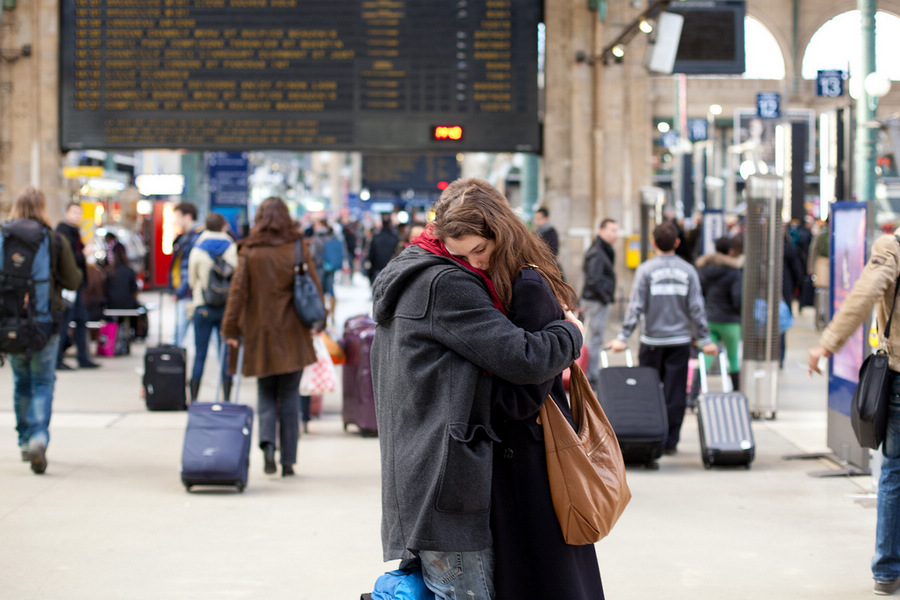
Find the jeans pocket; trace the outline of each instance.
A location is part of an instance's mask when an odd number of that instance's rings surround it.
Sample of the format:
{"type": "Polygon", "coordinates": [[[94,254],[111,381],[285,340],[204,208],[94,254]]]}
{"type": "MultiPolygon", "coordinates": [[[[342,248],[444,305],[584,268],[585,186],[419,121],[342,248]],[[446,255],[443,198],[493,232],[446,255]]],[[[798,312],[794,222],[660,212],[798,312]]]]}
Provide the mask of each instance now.
{"type": "Polygon", "coordinates": [[[443,512],[467,514],[489,511],[490,506],[490,497],[492,466],[492,448],[495,437],[484,425],[471,425],[464,423],[451,423],[448,427],[448,435],[439,487],[436,500],[436,510],[443,512]]]}
{"type": "Polygon", "coordinates": [[[422,563],[422,570],[427,573],[429,578],[442,585],[446,585],[463,574],[463,570],[462,557],[460,552],[452,552],[420,551],[419,555],[422,563]]]}

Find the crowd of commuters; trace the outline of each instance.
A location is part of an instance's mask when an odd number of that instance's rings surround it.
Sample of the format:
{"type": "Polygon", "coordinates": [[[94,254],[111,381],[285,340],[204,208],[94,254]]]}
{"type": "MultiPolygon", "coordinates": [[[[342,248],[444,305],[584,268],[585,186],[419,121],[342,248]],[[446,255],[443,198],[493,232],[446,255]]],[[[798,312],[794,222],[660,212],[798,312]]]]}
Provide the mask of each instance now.
{"type": "MultiPolygon", "coordinates": [[[[266,474],[294,475],[301,429],[309,419],[309,398],[298,395],[302,370],[316,361],[312,331],[299,320],[293,306],[293,266],[298,254],[312,275],[335,326],[335,279],[362,272],[372,286],[373,314],[378,326],[371,354],[382,459],[382,541],[385,560],[402,559],[402,568],[420,568],[427,586],[442,600],[462,591],[470,598],[603,598],[603,590],[594,547],[565,544],[552,507],[540,424],[534,419],[544,401],[554,401],[572,422],[561,374],[586,345],[589,379],[596,384],[601,350],[623,351],[634,330],[640,328],[639,362],[659,371],[668,412],[667,454],[676,453],[686,404],[688,362],[698,347],[710,357],[724,347],[734,388],[740,389],[741,309],[744,265],[740,227],[726,233],[706,255],[699,250],[701,222],[687,231],[670,216],[652,231],[655,256],[637,267],[620,332],[607,343],[610,310],[617,300],[619,223],[610,218],[601,219],[582,261],[583,288],[579,299],[557,263],[559,236],[544,207],[536,210],[531,231],[496,188],[479,179],[460,179],[444,190],[429,224],[419,217],[398,225],[386,214],[376,226],[348,218],[295,221],[283,199],[271,196],[259,204],[250,233],[238,240],[222,215],[211,211],[200,224],[196,205],[185,201],[174,207],[177,230],[170,279],[176,314],[173,341],[182,346],[192,324],[194,348],[189,384],[191,402],[197,401],[213,331],[221,344],[221,376],[227,400],[236,364],[234,350],[244,344],[243,375],[256,377],[259,445],[266,474]],[[229,284],[224,297],[214,296],[212,272],[226,268],[229,284]],[[537,561],[544,567],[522,571],[521,565],[537,561]],[[587,321],[583,330],[574,310],[587,321]]],[[[29,187],[16,198],[6,227],[35,232],[42,240],[36,266],[51,284],[36,293],[48,342],[36,352],[11,355],[17,433],[22,457],[38,475],[46,471],[55,371],[71,369],[64,360],[67,345],[75,346],[78,368],[92,368],[86,328],[94,295],[107,309],[138,309],[139,280],[115,234],[105,239],[106,256],[95,265],[86,255],[80,229],[83,216],[80,204],[70,202],[55,232],[51,230],[42,193],[29,187]]],[[[810,352],[809,371],[820,372],[820,359],[837,352],[876,304],[880,324],[896,300],[893,283],[900,274],[900,246],[892,235],[877,240],[868,265],[844,306],[810,352]]],[[[900,503],[900,439],[889,428],[879,486],[876,554],[872,562],[876,593],[889,594],[900,588],[900,538],[892,525],[900,503]]],[[[789,307],[809,305],[824,241],[803,224],[786,227],[782,298],[789,307]]],[[[895,377],[890,419],[900,421],[900,377],[895,377]]]]}

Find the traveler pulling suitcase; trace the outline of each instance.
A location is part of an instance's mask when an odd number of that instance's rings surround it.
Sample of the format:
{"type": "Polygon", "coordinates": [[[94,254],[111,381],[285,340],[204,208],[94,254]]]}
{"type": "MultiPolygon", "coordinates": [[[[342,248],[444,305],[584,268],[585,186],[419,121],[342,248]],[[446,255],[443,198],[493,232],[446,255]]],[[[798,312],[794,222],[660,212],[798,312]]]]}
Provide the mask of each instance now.
{"type": "MultiPolygon", "coordinates": [[[[195,485],[214,486],[234,486],[242,493],[248,481],[249,460],[254,412],[251,406],[238,404],[240,377],[244,356],[244,349],[242,344],[238,351],[237,371],[234,380],[234,402],[219,402],[222,373],[220,368],[214,403],[193,402],[188,409],[188,422],[183,446],[181,480],[188,492],[195,485]]],[[[220,355],[222,361],[227,360],[226,352],[222,351],[220,355]]]]}
{"type": "Polygon", "coordinates": [[[349,423],[356,425],[364,437],[377,436],[377,426],[375,413],[374,392],[370,361],[370,352],[375,333],[375,323],[367,314],[347,319],[344,332],[343,343],[346,356],[342,374],[343,392],[342,414],[345,431],[349,423]]]}
{"type": "Polygon", "coordinates": [[[160,296],[159,335],[158,341],[161,343],[156,347],[148,347],[145,353],[144,362],[144,373],[142,381],[147,409],[152,411],[159,410],[184,410],[186,406],[186,349],[174,345],[162,344],[162,316],[163,296],[162,292],[160,296]]]}
{"type": "Polygon", "coordinates": [[[701,353],[698,361],[700,370],[701,394],[698,399],[698,422],[700,434],[701,456],[704,465],[707,469],[713,466],[744,466],[749,469],[755,454],[755,444],[751,428],[751,419],[747,399],[743,393],[731,390],[731,381],[728,375],[726,354],[722,351],[719,355],[723,385],[723,392],[708,392],[708,380],[704,358],[701,353]]]}
{"type": "Polygon", "coordinates": [[[662,455],[668,431],[667,413],[662,385],[656,370],[650,367],[634,367],[630,349],[626,353],[627,367],[609,367],[606,350],[601,351],[600,358],[603,368],[599,371],[597,395],[618,439],[626,465],[639,464],[651,469],[659,468],[656,460],[662,455]]]}

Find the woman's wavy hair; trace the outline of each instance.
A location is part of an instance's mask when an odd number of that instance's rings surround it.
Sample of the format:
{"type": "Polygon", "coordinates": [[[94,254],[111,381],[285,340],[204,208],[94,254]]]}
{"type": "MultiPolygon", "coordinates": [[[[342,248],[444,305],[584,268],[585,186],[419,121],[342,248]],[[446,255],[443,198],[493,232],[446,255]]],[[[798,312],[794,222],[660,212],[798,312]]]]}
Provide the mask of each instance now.
{"type": "Polygon", "coordinates": [[[512,283],[525,265],[536,265],[550,284],[557,299],[563,307],[573,307],[577,301],[574,289],[564,281],[559,268],[548,246],[530,230],[512,209],[506,197],[486,181],[474,177],[455,180],[444,190],[435,206],[434,235],[443,240],[473,235],[493,240],[496,244],[489,263],[490,275],[496,291],[505,308],[510,307],[512,296],[512,283]]]}
{"type": "Polygon", "coordinates": [[[47,227],[51,227],[46,212],[46,200],[43,192],[32,186],[28,186],[22,190],[13,202],[10,214],[11,219],[23,218],[36,220],[47,227]]]}
{"type": "Polygon", "coordinates": [[[262,201],[255,214],[254,225],[249,234],[249,239],[268,238],[282,238],[289,240],[299,238],[299,232],[286,204],[280,197],[271,196],[262,201]]]}

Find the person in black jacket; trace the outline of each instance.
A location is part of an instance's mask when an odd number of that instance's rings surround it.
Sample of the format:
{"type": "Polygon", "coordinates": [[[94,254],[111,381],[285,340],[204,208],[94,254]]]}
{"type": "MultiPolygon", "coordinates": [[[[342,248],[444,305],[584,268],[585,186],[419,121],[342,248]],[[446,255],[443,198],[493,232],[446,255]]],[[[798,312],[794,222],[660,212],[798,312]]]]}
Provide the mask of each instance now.
{"type": "Polygon", "coordinates": [[[382,218],[382,228],[373,236],[369,246],[368,255],[369,267],[368,274],[371,284],[373,284],[378,275],[392,258],[397,245],[400,241],[400,237],[397,233],[391,226],[390,216],[385,214],[382,218]]]}
{"type": "MultiPolygon", "coordinates": [[[[717,344],[721,341],[725,347],[729,365],[729,374],[735,390],[740,389],[740,371],[739,350],[741,342],[742,260],[736,250],[739,244],[733,244],[731,238],[723,237],[715,241],[715,253],[701,256],[697,259],[696,265],[704,297],[709,329],[713,342],[717,344]]],[[[713,357],[706,357],[708,367],[713,357]]]]}
{"type": "Polygon", "coordinates": [[[76,264],[82,275],[81,284],[76,292],[74,300],[66,312],[60,336],[56,370],[72,370],[73,368],[64,362],[63,358],[67,349],[74,343],[76,347],[78,365],[82,368],[98,368],[99,364],[92,362],[88,353],[86,323],[88,319],[88,312],[84,301],[83,292],[88,280],[84,245],[82,241],[79,227],[83,216],[83,208],[79,202],[73,201],[66,206],[64,220],[58,224],[56,231],[67,240],[74,253],[76,264]],[[71,321],[75,323],[73,334],[70,337],[68,325],[71,321]]]}
{"type": "MultiPolygon", "coordinates": [[[[793,311],[793,300],[796,292],[806,272],[804,264],[797,246],[792,242],[787,228],[785,228],[784,239],[783,268],[783,278],[782,297],[792,315],[793,311]]],[[[783,330],[780,335],[780,368],[783,368],[786,349],[786,337],[783,330]]]]}
{"type": "Polygon", "coordinates": [[[533,221],[535,232],[547,245],[550,249],[554,258],[558,257],[559,245],[559,241],[558,234],[556,230],[549,221],[549,213],[548,209],[544,207],[539,207],[534,214],[533,221]]]}
{"type": "Polygon", "coordinates": [[[608,218],[601,220],[597,236],[585,255],[583,264],[584,284],[581,300],[584,311],[587,330],[588,365],[587,376],[592,382],[596,381],[599,371],[599,354],[603,347],[610,306],[615,301],[616,277],[614,265],[615,259],[614,246],[619,238],[619,227],[615,220],[608,218]]]}

